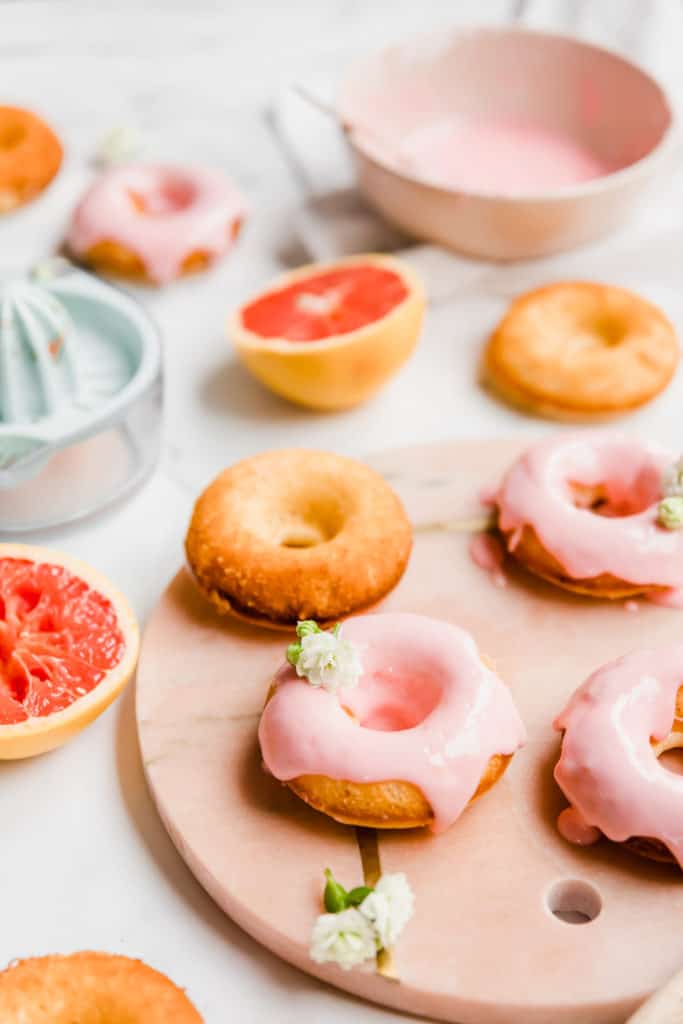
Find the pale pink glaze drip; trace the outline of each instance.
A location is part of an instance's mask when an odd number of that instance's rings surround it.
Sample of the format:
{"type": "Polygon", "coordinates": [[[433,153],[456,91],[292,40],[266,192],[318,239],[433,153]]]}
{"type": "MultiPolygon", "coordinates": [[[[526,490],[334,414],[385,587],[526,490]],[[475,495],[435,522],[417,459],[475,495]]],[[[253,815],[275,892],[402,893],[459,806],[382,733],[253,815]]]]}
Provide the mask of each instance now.
{"type": "Polygon", "coordinates": [[[405,136],[397,151],[399,165],[419,177],[449,189],[509,195],[533,194],[586,182],[610,173],[615,168],[602,160],[586,145],[568,135],[542,126],[501,119],[496,120],[466,117],[446,117],[428,121],[405,136]]]}
{"type": "Polygon", "coordinates": [[[653,592],[647,595],[647,599],[651,602],[660,606],[675,609],[683,609],[683,589],[671,588],[666,590],[653,592]]]}
{"type": "Polygon", "coordinates": [[[166,283],[179,275],[185,258],[193,252],[202,251],[217,259],[232,243],[236,223],[244,216],[245,206],[239,193],[221,171],[198,167],[180,167],[168,165],[131,164],[110,170],[101,175],[87,191],[74,212],[67,237],[68,246],[76,256],[83,256],[99,241],[114,241],[135,252],[141,260],[149,277],[157,283],[166,283]],[[130,194],[141,196],[145,201],[147,212],[140,212],[130,194]]]}
{"type": "Polygon", "coordinates": [[[587,432],[579,434],[557,436],[533,446],[509,469],[498,494],[499,524],[502,531],[513,531],[507,549],[513,550],[516,538],[525,525],[532,526],[544,547],[560,562],[568,576],[575,579],[590,578],[606,573],[634,584],[683,588],[683,530],[668,530],[657,524],[657,504],[662,495],[661,484],[662,471],[675,459],[673,454],[659,447],[616,435],[587,432]],[[609,499],[608,515],[601,515],[574,505],[570,489],[571,483],[592,486],[603,484],[609,499]]]}
{"type": "Polygon", "coordinates": [[[481,505],[487,508],[495,507],[497,500],[498,487],[488,485],[481,488],[478,495],[478,499],[481,505]]]}
{"type": "Polygon", "coordinates": [[[649,739],[662,740],[670,732],[675,713],[677,691],[683,680],[683,644],[669,647],[632,653],[600,668],[576,691],[555,723],[555,729],[564,730],[561,755],[554,774],[558,783],[585,823],[599,829],[612,840],[623,841],[631,837],[647,837],[662,841],[683,867],[683,778],[659,764],[649,739]]]}
{"type": "Polygon", "coordinates": [[[408,781],[420,789],[434,810],[436,832],[446,829],[457,819],[476,790],[488,760],[495,754],[513,754],[525,741],[525,730],[507,687],[480,659],[472,636],[452,624],[413,614],[380,614],[354,618],[344,623],[344,637],[362,648],[363,674],[357,688],[333,694],[299,679],[287,664],[275,676],[276,691],[264,710],[259,727],[259,740],[265,765],[282,782],[310,773],[355,782],[408,781]]]}
{"type": "Polygon", "coordinates": [[[474,535],[469,544],[469,552],[471,560],[480,568],[489,573],[493,582],[498,586],[502,587],[507,584],[507,578],[503,570],[505,554],[505,548],[500,538],[489,533],[485,532],[474,535]]]}
{"type": "Polygon", "coordinates": [[[558,831],[568,841],[574,844],[584,846],[593,844],[601,838],[602,832],[585,821],[576,807],[569,807],[562,811],[557,820],[558,831]]]}

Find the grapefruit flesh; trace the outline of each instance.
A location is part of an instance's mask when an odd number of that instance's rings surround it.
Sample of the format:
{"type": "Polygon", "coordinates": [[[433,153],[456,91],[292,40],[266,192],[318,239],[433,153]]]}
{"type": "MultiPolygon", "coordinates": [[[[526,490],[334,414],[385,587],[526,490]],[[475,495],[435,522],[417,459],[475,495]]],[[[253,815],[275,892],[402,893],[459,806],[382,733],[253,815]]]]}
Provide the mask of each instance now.
{"type": "Polygon", "coordinates": [[[0,725],[10,725],[62,711],[97,687],[122,659],[126,643],[111,601],[62,565],[43,563],[17,558],[1,558],[0,563],[0,725]]]}
{"type": "Polygon", "coordinates": [[[400,275],[392,270],[370,264],[359,264],[311,274],[280,289],[263,295],[242,309],[242,323],[248,330],[265,338],[279,338],[297,342],[313,342],[355,331],[384,317],[405,300],[408,294],[408,287],[400,275]]]}

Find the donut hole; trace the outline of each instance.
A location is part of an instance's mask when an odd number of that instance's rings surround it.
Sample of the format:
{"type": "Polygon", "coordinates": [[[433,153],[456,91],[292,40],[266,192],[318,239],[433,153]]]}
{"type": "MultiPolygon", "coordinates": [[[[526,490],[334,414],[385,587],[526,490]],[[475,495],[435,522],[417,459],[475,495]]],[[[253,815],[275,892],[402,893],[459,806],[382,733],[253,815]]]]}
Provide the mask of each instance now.
{"type": "Polygon", "coordinates": [[[571,924],[586,924],[596,919],[602,910],[602,901],[599,891],[587,881],[576,879],[564,879],[554,883],[547,892],[545,900],[547,908],[553,916],[564,923],[571,924]]]}
{"type": "Polygon", "coordinates": [[[278,544],[282,547],[291,548],[311,548],[330,541],[340,532],[346,517],[345,508],[336,496],[322,495],[305,495],[292,502],[291,507],[281,510],[278,544]]]}
{"type": "Polygon", "coordinates": [[[22,142],[26,135],[26,129],[25,125],[18,121],[9,121],[0,125],[0,150],[9,150],[14,148],[22,142]]]}
{"type": "Polygon", "coordinates": [[[628,334],[630,329],[628,324],[624,318],[613,313],[599,313],[594,316],[588,325],[590,333],[597,338],[600,344],[609,347],[617,346],[623,342],[628,334]]]}
{"type": "Polygon", "coordinates": [[[439,703],[442,696],[442,687],[432,674],[424,671],[408,672],[400,674],[387,669],[378,669],[363,676],[362,684],[349,695],[347,702],[349,711],[363,729],[385,732],[396,732],[414,728],[423,722],[439,703]]]}
{"type": "Polygon", "coordinates": [[[193,203],[195,196],[194,187],[187,181],[181,178],[169,176],[149,187],[128,188],[128,197],[136,212],[146,216],[155,217],[161,217],[181,212],[186,209],[193,203]]]}
{"type": "Polygon", "coordinates": [[[683,747],[676,747],[667,749],[661,752],[658,757],[659,764],[668,771],[676,775],[683,775],[683,747]]]}
{"type": "Polygon", "coordinates": [[[616,518],[638,515],[658,501],[661,495],[661,487],[660,472],[645,468],[634,481],[615,479],[598,484],[586,484],[576,481],[569,481],[569,498],[575,507],[603,517],[616,518]]]}

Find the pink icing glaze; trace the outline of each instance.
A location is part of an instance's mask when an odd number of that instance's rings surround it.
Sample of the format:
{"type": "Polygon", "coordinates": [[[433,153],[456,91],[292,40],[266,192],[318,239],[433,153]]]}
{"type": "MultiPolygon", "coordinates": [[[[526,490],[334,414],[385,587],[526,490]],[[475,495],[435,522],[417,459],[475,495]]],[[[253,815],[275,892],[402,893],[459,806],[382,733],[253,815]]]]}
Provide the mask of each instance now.
{"type": "Polygon", "coordinates": [[[434,831],[443,831],[459,817],[477,788],[487,762],[495,754],[512,754],[525,742],[525,730],[507,687],[481,660],[471,635],[448,623],[413,614],[379,614],[354,618],[344,623],[344,637],[360,646],[364,672],[357,688],[332,694],[301,679],[285,664],[275,677],[276,692],[265,708],[259,726],[259,739],[265,766],[282,782],[307,774],[319,774],[335,779],[362,782],[397,780],[411,782],[422,791],[434,811],[434,831]]]}
{"type": "Polygon", "coordinates": [[[67,238],[68,245],[75,255],[82,256],[99,241],[114,241],[135,252],[141,260],[150,278],[158,283],[165,283],[179,276],[184,259],[193,252],[202,251],[217,259],[229,246],[246,208],[241,196],[222,172],[206,168],[145,164],[131,164],[104,172],[88,190],[74,212],[67,238]],[[144,213],[140,209],[140,202],[144,203],[144,213]]]}
{"type": "Polygon", "coordinates": [[[669,734],[675,714],[677,691],[683,680],[683,644],[670,647],[636,652],[609,663],[593,673],[575,693],[555,723],[555,729],[564,730],[561,755],[554,774],[558,783],[585,823],[598,828],[612,840],[621,841],[637,836],[657,839],[665,844],[683,868],[683,777],[669,771],[659,763],[649,739],[660,741],[669,734]]]}
{"type": "Polygon", "coordinates": [[[469,551],[470,557],[475,564],[490,574],[492,581],[498,586],[506,586],[507,578],[503,570],[505,554],[505,548],[500,538],[489,533],[485,532],[474,535],[469,544],[469,551]]]}
{"type": "Polygon", "coordinates": [[[683,609],[683,589],[670,588],[666,590],[651,593],[647,595],[649,601],[660,606],[676,609],[683,609]]]}
{"type": "Polygon", "coordinates": [[[577,808],[570,806],[561,812],[557,821],[557,826],[560,833],[566,840],[577,845],[590,845],[598,841],[602,837],[600,830],[589,824],[584,820],[577,808]]]}
{"type": "Polygon", "coordinates": [[[512,531],[507,548],[512,551],[523,525],[532,526],[543,545],[560,563],[569,577],[576,579],[591,578],[606,573],[631,583],[683,588],[683,530],[668,530],[657,524],[657,504],[662,496],[662,472],[674,459],[673,454],[657,446],[617,435],[585,432],[580,434],[560,435],[541,442],[530,449],[509,470],[498,493],[499,523],[501,530],[512,531]],[[607,502],[600,514],[574,505],[571,484],[605,487],[607,502]]]}
{"type": "Polygon", "coordinates": [[[566,134],[542,126],[507,120],[490,120],[460,116],[441,118],[424,123],[404,138],[397,152],[398,162],[413,174],[442,187],[503,195],[536,193],[578,184],[605,175],[616,169],[602,160],[586,145],[566,134]]]}

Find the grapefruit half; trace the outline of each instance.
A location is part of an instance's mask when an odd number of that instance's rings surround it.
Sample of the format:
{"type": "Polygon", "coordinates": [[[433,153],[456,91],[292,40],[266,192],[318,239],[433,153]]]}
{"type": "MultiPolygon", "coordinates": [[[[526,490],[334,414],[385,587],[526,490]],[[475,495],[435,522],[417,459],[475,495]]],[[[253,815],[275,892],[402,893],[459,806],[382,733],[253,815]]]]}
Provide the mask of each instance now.
{"type": "Polygon", "coordinates": [[[139,634],[135,617],[124,596],[103,576],[83,562],[51,550],[19,544],[0,544],[0,760],[33,756],[59,746],[93,720],[115,699],[132,675],[138,656],[139,634]]]}
{"type": "Polygon", "coordinates": [[[323,410],[347,409],[369,398],[405,363],[416,345],[421,329],[425,304],[422,284],[412,269],[396,258],[379,255],[360,255],[333,264],[305,266],[283,276],[239,308],[230,321],[228,332],[245,367],[270,390],[303,406],[323,410]]]}

